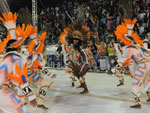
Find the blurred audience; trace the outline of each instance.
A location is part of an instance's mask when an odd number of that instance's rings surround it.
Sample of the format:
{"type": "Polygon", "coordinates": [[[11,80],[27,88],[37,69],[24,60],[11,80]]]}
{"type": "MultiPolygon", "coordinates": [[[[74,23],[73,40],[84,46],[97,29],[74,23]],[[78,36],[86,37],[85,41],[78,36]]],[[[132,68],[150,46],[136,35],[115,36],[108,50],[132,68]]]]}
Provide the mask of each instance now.
{"type": "MultiPolygon", "coordinates": [[[[86,14],[86,21],[85,23],[91,31],[91,40],[89,49],[91,49],[91,54],[94,59],[96,63],[93,67],[93,71],[95,69],[95,65],[98,70],[108,70],[112,67],[111,62],[112,58],[113,60],[115,56],[115,51],[114,44],[112,44],[116,42],[116,38],[113,31],[115,30],[116,26],[122,22],[123,21],[124,9],[123,10],[120,4],[119,6],[119,1],[117,0],[87,0],[86,2],[76,1],[78,0],[70,2],[65,1],[64,0],[62,4],[55,5],[55,6],[51,5],[45,9],[40,9],[39,12],[39,23],[38,30],[41,31],[45,29],[48,31],[48,35],[46,41],[46,45],[55,44],[59,44],[58,42],[60,34],[63,30],[65,28],[71,24],[72,24],[72,22],[70,18],[69,18],[67,14],[69,14],[74,21],[77,17],[78,11],[78,7],[81,5],[87,10],[85,16],[86,14]],[[106,62],[109,61],[109,64],[106,62]]],[[[133,15],[132,19],[136,18],[138,20],[134,28],[135,31],[140,35],[142,39],[148,39],[150,42],[150,0],[133,0],[133,15]]],[[[62,59],[62,55],[60,58],[62,59]]]]}

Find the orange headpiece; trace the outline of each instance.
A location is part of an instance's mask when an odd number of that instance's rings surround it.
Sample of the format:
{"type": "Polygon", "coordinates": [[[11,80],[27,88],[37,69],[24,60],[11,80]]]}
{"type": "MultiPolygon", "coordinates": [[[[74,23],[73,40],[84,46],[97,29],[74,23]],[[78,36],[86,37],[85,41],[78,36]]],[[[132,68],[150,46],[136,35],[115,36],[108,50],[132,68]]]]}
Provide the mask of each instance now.
{"type": "Polygon", "coordinates": [[[33,53],[35,44],[33,40],[32,40],[28,47],[26,47],[28,52],[29,52],[30,55],[34,54],[33,53]]]}
{"type": "Polygon", "coordinates": [[[63,32],[61,33],[60,38],[60,42],[65,45],[70,42],[69,41],[69,40],[74,39],[78,39],[82,41],[87,41],[87,39],[90,39],[90,32],[87,26],[81,25],[75,24],[77,25],[74,25],[70,27],[65,28],[63,32]]]}
{"type": "Polygon", "coordinates": [[[6,13],[3,13],[3,16],[4,18],[0,17],[0,20],[2,21],[6,28],[8,28],[9,31],[9,28],[11,27],[11,28],[15,28],[15,26],[10,26],[11,21],[12,23],[14,23],[13,25],[16,25],[16,20],[18,15],[16,13],[14,13],[14,16],[12,12],[9,12],[7,15],[6,13]],[[7,27],[10,26],[9,28],[7,27]]]}
{"type": "Polygon", "coordinates": [[[34,28],[32,25],[32,29],[30,33],[31,41],[32,39],[37,46],[38,43],[37,30],[37,27],[34,28]]]}
{"type": "Polygon", "coordinates": [[[36,49],[36,53],[42,53],[44,46],[45,39],[47,34],[48,33],[44,32],[40,35],[39,36],[39,44],[37,48],[36,49]]]}
{"type": "Polygon", "coordinates": [[[3,23],[5,27],[6,27],[9,32],[11,36],[11,40],[12,39],[16,40],[15,32],[16,24],[17,15],[15,12],[14,14],[11,12],[7,13],[9,14],[3,13],[3,17],[0,17],[0,19],[3,23]]]}
{"type": "Polygon", "coordinates": [[[125,23],[121,23],[123,24],[117,26],[115,31],[114,32],[118,40],[122,41],[124,44],[129,45],[133,44],[133,41],[137,42],[136,43],[141,45],[143,43],[142,40],[139,39],[142,38],[138,36],[138,34],[133,31],[133,28],[137,20],[135,18],[132,22],[130,19],[124,19],[125,23]]]}
{"type": "Polygon", "coordinates": [[[4,38],[3,42],[0,42],[0,52],[4,51],[5,48],[9,40],[11,40],[11,36],[9,35],[7,35],[7,38],[4,38]]]}
{"type": "Polygon", "coordinates": [[[24,42],[27,37],[28,37],[30,32],[31,32],[32,28],[32,26],[31,25],[27,25],[27,27],[25,27],[25,24],[22,24],[22,27],[18,26],[15,31],[17,40],[12,46],[16,48],[17,47],[23,42],[24,42]]]}
{"type": "Polygon", "coordinates": [[[16,28],[16,23],[17,15],[15,12],[14,14],[11,12],[7,13],[9,14],[3,13],[3,19],[1,16],[0,19],[3,23],[4,25],[7,29],[9,31],[7,35],[7,39],[6,37],[3,42],[0,43],[1,48],[0,49],[1,52],[6,46],[10,39],[11,40],[17,40],[12,44],[10,45],[13,46],[15,48],[17,48],[27,37],[31,31],[31,25],[27,25],[27,27],[25,27],[25,23],[24,25],[23,23],[21,28],[20,26],[16,28]]]}

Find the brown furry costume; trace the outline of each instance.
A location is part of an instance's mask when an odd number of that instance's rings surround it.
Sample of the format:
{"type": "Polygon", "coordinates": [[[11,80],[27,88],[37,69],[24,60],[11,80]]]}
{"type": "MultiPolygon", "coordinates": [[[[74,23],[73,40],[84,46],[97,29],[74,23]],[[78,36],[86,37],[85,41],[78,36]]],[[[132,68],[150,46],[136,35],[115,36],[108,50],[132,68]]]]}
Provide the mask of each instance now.
{"type": "Polygon", "coordinates": [[[82,93],[88,93],[88,90],[85,82],[85,78],[84,77],[90,68],[88,54],[85,49],[87,48],[88,41],[90,38],[90,33],[89,29],[85,26],[80,23],[82,22],[79,22],[75,24],[70,26],[70,27],[65,28],[64,30],[65,31],[61,33],[60,38],[61,43],[65,45],[73,44],[73,48],[79,52],[80,54],[81,60],[82,62],[80,66],[77,62],[70,61],[70,65],[67,66],[72,69],[72,73],[80,80],[81,86],[79,86],[84,88],[84,91],[80,93],[84,94],[82,93]]]}

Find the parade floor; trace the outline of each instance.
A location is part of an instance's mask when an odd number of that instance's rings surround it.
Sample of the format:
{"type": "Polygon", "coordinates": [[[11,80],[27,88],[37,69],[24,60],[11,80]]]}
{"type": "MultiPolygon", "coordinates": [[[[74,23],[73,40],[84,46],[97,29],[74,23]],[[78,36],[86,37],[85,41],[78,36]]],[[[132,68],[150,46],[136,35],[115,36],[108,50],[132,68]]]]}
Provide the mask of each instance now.
{"type": "MultiPolygon", "coordinates": [[[[83,89],[78,89],[74,87],[71,87],[71,81],[69,77],[71,77],[69,75],[65,74],[63,70],[50,70],[54,73],[57,73],[57,78],[55,82],[51,87],[48,92],[47,99],[45,102],[46,106],[48,106],[50,110],[45,111],[38,108],[33,108],[28,105],[27,105],[29,112],[30,113],[150,113],[150,103],[146,103],[146,95],[143,90],[142,93],[142,100],[141,98],[142,104],[142,109],[132,109],[128,107],[133,104],[134,100],[132,99],[131,88],[131,78],[127,76],[125,76],[125,85],[120,87],[115,86],[118,84],[118,80],[116,77],[109,75],[105,73],[95,73],[89,72],[86,77],[87,84],[89,88],[89,94],[82,95],[78,94],[83,89]]],[[[80,83],[76,82],[76,86],[80,85],[78,84],[80,83]]]]}

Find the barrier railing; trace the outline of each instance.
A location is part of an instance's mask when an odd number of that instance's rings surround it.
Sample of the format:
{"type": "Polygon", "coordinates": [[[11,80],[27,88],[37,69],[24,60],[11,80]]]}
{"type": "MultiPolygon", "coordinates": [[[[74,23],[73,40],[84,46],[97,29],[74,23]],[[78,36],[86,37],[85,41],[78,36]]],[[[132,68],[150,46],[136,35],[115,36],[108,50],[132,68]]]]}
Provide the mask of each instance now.
{"type": "MultiPolygon", "coordinates": [[[[93,56],[93,60],[95,60],[95,64],[94,62],[91,66],[91,69],[89,70],[93,71],[97,71],[95,72],[110,70],[111,65],[110,62],[112,58],[111,59],[108,55],[108,52],[99,52],[97,55],[93,56]]],[[[49,68],[56,69],[65,69],[65,65],[64,58],[63,54],[61,54],[59,55],[54,53],[50,55],[47,55],[47,62],[46,66],[49,68]]]]}

